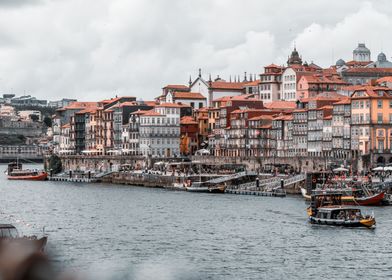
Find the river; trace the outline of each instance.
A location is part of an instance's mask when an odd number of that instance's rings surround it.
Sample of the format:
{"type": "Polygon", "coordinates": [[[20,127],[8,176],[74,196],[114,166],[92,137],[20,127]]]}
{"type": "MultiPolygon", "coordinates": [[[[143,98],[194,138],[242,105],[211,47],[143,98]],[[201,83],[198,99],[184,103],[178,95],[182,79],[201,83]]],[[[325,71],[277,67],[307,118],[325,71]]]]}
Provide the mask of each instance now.
{"type": "MultiPolygon", "coordinates": [[[[79,184],[56,182],[7,181],[4,174],[0,174],[0,194],[1,200],[0,213],[1,223],[12,223],[25,234],[41,233],[43,226],[49,237],[48,250],[57,266],[85,273],[94,279],[327,279],[392,279],[392,248],[391,244],[392,224],[392,207],[366,208],[369,212],[374,211],[378,227],[374,230],[314,226],[307,223],[304,201],[295,195],[283,198],[178,192],[147,188],[101,184],[79,184]]],[[[6,165],[1,165],[0,170],[6,169],[6,165]]]]}

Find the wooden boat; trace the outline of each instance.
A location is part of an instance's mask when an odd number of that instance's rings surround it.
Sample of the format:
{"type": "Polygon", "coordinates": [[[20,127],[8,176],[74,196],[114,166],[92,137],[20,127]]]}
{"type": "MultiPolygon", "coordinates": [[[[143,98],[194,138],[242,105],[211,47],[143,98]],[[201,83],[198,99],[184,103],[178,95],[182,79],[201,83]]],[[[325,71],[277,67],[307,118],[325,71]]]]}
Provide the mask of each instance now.
{"type": "Polygon", "coordinates": [[[370,228],[375,226],[376,222],[374,217],[369,215],[363,216],[359,208],[342,206],[332,206],[328,207],[322,207],[318,208],[316,213],[313,214],[311,210],[310,212],[309,219],[310,223],[314,224],[327,225],[337,226],[352,227],[365,227],[370,228]]]}
{"type": "Polygon", "coordinates": [[[350,227],[365,227],[370,228],[375,226],[376,222],[374,215],[363,215],[360,209],[356,207],[350,207],[342,205],[342,192],[331,192],[327,194],[316,190],[312,192],[311,199],[311,205],[307,208],[307,213],[309,217],[309,222],[313,224],[350,227]]]}
{"type": "Polygon", "coordinates": [[[8,180],[27,180],[42,181],[46,180],[48,175],[47,172],[43,171],[26,169],[22,169],[22,164],[17,162],[18,163],[12,163],[8,164],[7,175],[8,180]]]}
{"type": "MultiPolygon", "coordinates": [[[[381,205],[383,200],[385,196],[385,192],[383,191],[379,193],[378,193],[368,196],[357,197],[353,195],[342,195],[341,200],[343,205],[349,205],[370,206],[376,206],[381,205]]],[[[302,188],[301,189],[301,193],[305,200],[309,201],[311,200],[311,196],[307,194],[307,193],[306,189],[302,188]]],[[[322,191],[327,194],[327,193],[336,191],[336,189],[320,189],[320,191],[322,191]]],[[[347,192],[351,192],[351,190],[347,190],[347,192]]]]}

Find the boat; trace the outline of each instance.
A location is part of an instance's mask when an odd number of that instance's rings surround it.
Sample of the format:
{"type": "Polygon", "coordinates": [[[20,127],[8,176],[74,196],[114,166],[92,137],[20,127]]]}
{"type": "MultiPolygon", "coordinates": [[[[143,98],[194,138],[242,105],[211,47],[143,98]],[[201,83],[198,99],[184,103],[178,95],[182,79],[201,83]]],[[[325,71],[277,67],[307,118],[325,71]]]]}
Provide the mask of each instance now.
{"type": "MultiPolygon", "coordinates": [[[[382,191],[378,193],[373,194],[369,193],[369,195],[365,196],[356,196],[355,194],[355,190],[354,192],[350,189],[345,190],[344,188],[343,190],[340,190],[344,193],[351,193],[351,195],[342,195],[341,200],[343,205],[348,205],[369,206],[375,206],[382,205],[385,195],[385,191],[382,191]]],[[[305,188],[301,188],[301,193],[305,200],[310,201],[312,196],[307,194],[307,190],[305,188]]],[[[339,189],[315,189],[317,190],[325,192],[323,193],[334,192],[339,189]]]]}
{"type": "Polygon", "coordinates": [[[313,191],[311,197],[311,205],[307,208],[307,213],[309,217],[309,222],[312,224],[349,227],[362,227],[371,228],[375,227],[376,223],[374,215],[363,215],[360,208],[347,206],[341,204],[342,192],[331,192],[327,194],[319,191],[313,191]]]}
{"type": "Polygon", "coordinates": [[[12,163],[8,164],[7,173],[7,179],[10,180],[27,180],[42,181],[46,180],[48,175],[47,172],[39,170],[23,169],[22,168],[22,164],[17,162],[16,163],[12,163]]]}
{"type": "Polygon", "coordinates": [[[43,252],[47,243],[47,236],[46,236],[39,238],[36,236],[25,236],[21,237],[19,234],[17,229],[11,224],[0,224],[0,247],[3,242],[7,242],[8,243],[11,241],[21,245],[23,245],[29,248],[30,250],[39,252],[43,252]]]}
{"type": "Polygon", "coordinates": [[[226,186],[221,184],[210,184],[203,182],[193,182],[190,184],[185,186],[186,190],[189,192],[195,192],[214,193],[224,193],[226,188],[226,186]]]}

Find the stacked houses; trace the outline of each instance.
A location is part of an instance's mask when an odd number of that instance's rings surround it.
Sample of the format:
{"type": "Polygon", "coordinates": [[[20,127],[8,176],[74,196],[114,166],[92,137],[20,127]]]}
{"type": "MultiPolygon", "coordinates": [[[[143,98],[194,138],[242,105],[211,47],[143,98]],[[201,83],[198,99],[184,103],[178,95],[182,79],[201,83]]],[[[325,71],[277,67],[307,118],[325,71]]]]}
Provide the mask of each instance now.
{"type": "Polygon", "coordinates": [[[341,59],[334,65],[326,69],[304,62],[295,48],[287,62],[287,66],[267,65],[259,76],[243,74],[243,78],[235,76],[227,81],[219,77],[204,79],[200,70],[197,78],[186,85],[168,85],[162,88],[162,93],[153,101],[137,101],[135,97],[127,96],[94,102],[73,102],[57,110],[54,119],[53,135],[54,151],[60,154],[124,155],[168,158],[194,154],[202,148],[217,157],[260,158],[324,158],[330,160],[354,160],[362,157],[371,165],[392,163],[392,87],[392,65],[381,53],[376,61],[370,61],[370,52],[362,43],[353,51],[353,60],[346,63],[341,59]]]}

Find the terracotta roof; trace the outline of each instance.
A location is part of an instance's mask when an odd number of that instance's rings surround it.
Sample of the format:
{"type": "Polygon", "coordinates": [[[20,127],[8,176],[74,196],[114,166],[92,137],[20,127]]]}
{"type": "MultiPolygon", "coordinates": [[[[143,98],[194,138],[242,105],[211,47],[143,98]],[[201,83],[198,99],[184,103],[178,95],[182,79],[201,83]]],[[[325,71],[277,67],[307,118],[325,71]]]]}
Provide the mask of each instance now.
{"type": "Polygon", "coordinates": [[[324,120],[332,120],[332,115],[327,116],[323,117],[324,120]]]}
{"type": "Polygon", "coordinates": [[[292,114],[288,115],[280,115],[276,117],[274,117],[274,120],[292,120],[293,118],[292,114]]]}
{"type": "Polygon", "coordinates": [[[341,90],[346,91],[352,91],[363,88],[365,86],[363,85],[348,85],[350,86],[345,86],[341,88],[341,90]]]}
{"type": "Polygon", "coordinates": [[[344,71],[344,72],[353,73],[387,73],[392,74],[392,68],[365,68],[361,67],[363,68],[351,68],[344,71]]]}
{"type": "Polygon", "coordinates": [[[101,103],[105,103],[106,104],[115,102],[121,100],[119,99],[128,98],[136,98],[132,96],[119,96],[121,97],[117,97],[110,99],[102,100],[101,103]]]}
{"type": "Polygon", "coordinates": [[[87,108],[77,112],[75,113],[78,114],[93,113],[95,113],[96,112],[98,108],[96,107],[94,108],[87,108]]]}
{"type": "Polygon", "coordinates": [[[392,76],[388,76],[381,78],[377,80],[377,83],[381,83],[386,82],[392,83],[392,76]]]}
{"type": "Polygon", "coordinates": [[[331,76],[316,74],[312,74],[314,75],[304,75],[300,78],[305,80],[310,84],[344,84],[342,85],[349,84],[343,80],[339,77],[339,78],[335,76],[331,76]]]}
{"type": "Polygon", "coordinates": [[[346,62],[345,65],[350,66],[354,66],[356,65],[361,66],[365,66],[373,62],[371,61],[356,61],[353,60],[346,62]]]}
{"type": "Polygon", "coordinates": [[[66,110],[69,109],[82,109],[88,107],[98,107],[98,102],[73,102],[68,105],[64,107],[62,108],[66,110]]]}
{"type": "Polygon", "coordinates": [[[351,104],[351,100],[348,96],[347,98],[341,100],[332,104],[336,105],[346,105],[351,104]]]}
{"type": "Polygon", "coordinates": [[[249,121],[262,120],[272,120],[273,118],[273,116],[264,114],[262,115],[250,118],[249,121]]]}
{"type": "Polygon", "coordinates": [[[174,84],[169,85],[171,84],[167,85],[164,87],[162,88],[164,89],[168,88],[171,89],[189,89],[189,87],[185,85],[181,85],[177,84],[178,85],[174,84]]]}
{"type": "Polygon", "coordinates": [[[254,80],[256,81],[249,82],[244,85],[244,87],[253,86],[258,86],[260,84],[260,80],[254,80]]]}
{"type": "Polygon", "coordinates": [[[235,90],[242,91],[243,88],[246,83],[247,82],[229,82],[217,81],[215,82],[211,82],[211,88],[214,89],[218,89],[235,90]]]}
{"type": "Polygon", "coordinates": [[[273,102],[265,103],[264,102],[264,106],[269,109],[295,109],[296,107],[296,103],[293,101],[271,101],[273,102]]]}
{"type": "Polygon", "coordinates": [[[281,66],[277,65],[273,63],[271,64],[263,67],[266,68],[284,68],[281,66]]]}
{"type": "Polygon", "coordinates": [[[195,120],[194,119],[194,118],[190,116],[185,116],[181,118],[180,123],[181,124],[192,124],[196,125],[199,123],[195,120]]]}
{"type": "MultiPolygon", "coordinates": [[[[388,93],[390,92],[388,91],[392,91],[392,89],[390,88],[378,86],[373,86],[367,85],[360,88],[359,88],[352,93],[351,96],[353,98],[367,98],[367,96],[363,97],[356,96],[356,97],[353,96],[356,92],[361,91],[365,91],[369,97],[380,97],[376,91],[382,91],[386,93],[387,95],[387,97],[392,98],[392,95],[388,93]]],[[[383,97],[385,97],[384,95],[383,97]]]]}
{"type": "Polygon", "coordinates": [[[173,92],[173,94],[174,98],[179,99],[207,99],[201,93],[197,92],[173,92]]]}
{"type": "Polygon", "coordinates": [[[254,94],[245,94],[241,95],[231,96],[226,96],[213,100],[213,102],[217,101],[221,101],[238,100],[243,100],[258,101],[262,101],[254,96],[256,95],[254,94]]]}
{"type": "Polygon", "coordinates": [[[62,124],[61,128],[70,128],[70,126],[71,128],[70,123],[68,123],[63,125],[62,124]]]}
{"type": "Polygon", "coordinates": [[[157,112],[153,109],[151,110],[145,111],[140,115],[145,116],[163,116],[163,115],[157,112]]]}
{"type": "Polygon", "coordinates": [[[189,107],[191,106],[186,104],[172,103],[163,103],[155,105],[155,107],[167,107],[178,108],[189,107]]]}

